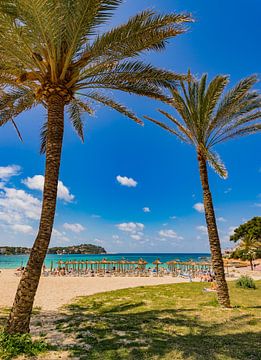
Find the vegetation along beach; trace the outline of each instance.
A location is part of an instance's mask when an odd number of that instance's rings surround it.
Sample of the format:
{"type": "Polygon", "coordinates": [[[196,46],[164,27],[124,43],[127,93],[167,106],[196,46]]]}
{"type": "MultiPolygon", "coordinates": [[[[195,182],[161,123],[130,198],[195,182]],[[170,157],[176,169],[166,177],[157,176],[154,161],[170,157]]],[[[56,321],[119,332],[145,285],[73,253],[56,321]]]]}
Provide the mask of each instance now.
{"type": "Polygon", "coordinates": [[[260,22],[261,4],[254,0],[233,2],[214,0],[210,2],[145,0],[141,2],[126,0],[0,0],[0,359],[10,359],[191,360],[261,360],[260,338],[261,276],[260,151],[261,110],[260,77],[260,22]]]}

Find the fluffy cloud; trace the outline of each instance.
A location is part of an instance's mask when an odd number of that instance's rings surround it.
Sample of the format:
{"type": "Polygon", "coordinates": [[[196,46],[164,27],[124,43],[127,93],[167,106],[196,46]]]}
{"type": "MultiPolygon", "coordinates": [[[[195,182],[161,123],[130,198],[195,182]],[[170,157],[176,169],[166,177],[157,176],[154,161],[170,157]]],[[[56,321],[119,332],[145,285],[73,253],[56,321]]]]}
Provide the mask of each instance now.
{"type": "Polygon", "coordinates": [[[204,204],[202,203],[197,203],[193,205],[193,208],[197,211],[201,213],[204,213],[204,204]]]}
{"type": "Polygon", "coordinates": [[[142,231],[144,228],[144,224],[140,223],[128,222],[129,223],[125,223],[117,224],[116,226],[119,230],[127,232],[136,233],[138,231],[142,231]]]}
{"type": "Polygon", "coordinates": [[[81,224],[77,223],[64,223],[63,226],[66,230],[69,230],[76,233],[79,233],[85,230],[85,226],[84,228],[81,224]]]}
{"type": "Polygon", "coordinates": [[[1,219],[6,221],[8,223],[20,221],[23,219],[38,220],[40,216],[41,208],[41,203],[38,199],[27,193],[23,190],[19,190],[12,188],[4,187],[0,192],[0,215],[1,219]]]}
{"type": "Polygon", "coordinates": [[[23,224],[15,224],[11,226],[14,231],[15,232],[27,234],[31,234],[33,233],[33,229],[32,226],[23,224]]]}
{"type": "Polygon", "coordinates": [[[11,165],[4,167],[0,167],[0,179],[4,181],[8,181],[12,176],[15,176],[19,174],[21,169],[21,167],[17,165],[11,165]]]}
{"type": "Polygon", "coordinates": [[[208,234],[207,227],[202,225],[201,226],[197,226],[197,230],[198,230],[203,234],[207,235],[208,234]]]}
{"type": "Polygon", "coordinates": [[[174,230],[170,229],[165,229],[167,230],[160,230],[158,234],[162,237],[165,238],[171,238],[180,240],[184,238],[182,237],[177,235],[177,234],[174,230]]]}
{"type": "Polygon", "coordinates": [[[230,226],[228,230],[228,235],[230,236],[234,235],[234,230],[238,227],[234,226],[230,226]]]}
{"type": "Polygon", "coordinates": [[[58,230],[54,228],[52,232],[52,240],[56,241],[58,243],[63,244],[65,242],[69,242],[70,240],[66,235],[66,233],[65,232],[61,232],[58,230]]]}
{"type": "Polygon", "coordinates": [[[144,207],[143,210],[143,212],[147,213],[151,212],[150,208],[148,207],[144,207]]]}
{"type": "MultiPolygon", "coordinates": [[[[32,177],[28,177],[22,181],[29,189],[34,190],[38,190],[43,191],[44,183],[44,176],[40,175],[36,175],[32,177]]],[[[67,202],[71,202],[74,198],[74,195],[70,194],[69,189],[64,185],[62,181],[59,181],[58,184],[58,191],[57,195],[58,199],[59,199],[63,200],[67,202]]]]}
{"type": "Polygon", "coordinates": [[[123,177],[119,175],[116,178],[117,181],[123,186],[132,187],[136,187],[138,183],[133,178],[129,178],[125,176],[123,177]]]}
{"type": "Polygon", "coordinates": [[[137,241],[141,240],[142,238],[142,236],[137,234],[133,234],[132,233],[131,238],[137,241]]]}

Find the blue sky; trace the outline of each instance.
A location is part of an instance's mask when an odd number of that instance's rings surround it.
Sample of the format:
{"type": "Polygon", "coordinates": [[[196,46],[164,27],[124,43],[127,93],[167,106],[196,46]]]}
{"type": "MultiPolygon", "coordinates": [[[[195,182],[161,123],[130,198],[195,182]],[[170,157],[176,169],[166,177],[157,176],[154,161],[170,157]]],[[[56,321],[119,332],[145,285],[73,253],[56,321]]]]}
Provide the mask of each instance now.
{"type": "MultiPolygon", "coordinates": [[[[52,245],[67,245],[85,242],[104,246],[109,252],[209,252],[204,216],[201,211],[202,196],[195,153],[193,148],[181,143],[172,136],[150,124],[143,128],[114,112],[100,107],[93,118],[86,117],[86,139],[84,145],[80,142],[67,122],[65,133],[60,179],[61,183],[52,245]],[[117,181],[117,175],[119,180],[135,186],[126,186],[117,181]]],[[[241,78],[253,73],[260,73],[261,54],[260,43],[260,24],[261,4],[259,0],[240,1],[212,0],[176,0],[126,0],[115,15],[111,24],[122,22],[140,10],[151,8],[161,12],[180,11],[191,11],[197,21],[191,25],[189,32],[170,41],[166,51],[161,53],[150,53],[144,57],[153,64],[180,72],[185,72],[190,68],[193,73],[198,75],[207,72],[211,78],[218,73],[231,74],[231,86],[241,78]]],[[[44,114],[42,109],[38,108],[19,117],[17,121],[24,138],[24,143],[19,142],[13,129],[9,125],[0,129],[0,212],[0,245],[31,245],[36,232],[40,208],[42,175],[44,170],[44,157],[39,155],[39,133],[44,114]]],[[[224,143],[217,148],[229,171],[228,180],[222,180],[210,169],[210,179],[223,249],[229,245],[229,233],[243,221],[260,214],[261,197],[260,182],[261,171],[260,150],[260,136],[256,135],[224,143]]],[[[154,116],[160,104],[146,99],[121,94],[117,97],[139,114],[154,116]]]]}

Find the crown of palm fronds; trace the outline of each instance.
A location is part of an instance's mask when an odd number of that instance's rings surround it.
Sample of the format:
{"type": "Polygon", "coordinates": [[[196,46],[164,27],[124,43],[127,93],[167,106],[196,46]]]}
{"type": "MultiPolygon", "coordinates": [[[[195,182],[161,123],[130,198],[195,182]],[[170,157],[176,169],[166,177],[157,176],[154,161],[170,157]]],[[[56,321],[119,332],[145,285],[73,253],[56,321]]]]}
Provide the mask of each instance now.
{"type": "Polygon", "coordinates": [[[100,91],[117,90],[167,101],[163,88],[175,88],[177,81],[185,77],[166,70],[162,70],[138,60],[131,60],[147,50],[163,50],[168,39],[183,33],[187,30],[186,23],[191,22],[193,18],[188,14],[175,14],[159,15],[150,10],[142,12],[131,18],[124,24],[102,34],[100,29],[110,18],[123,0],[65,0],[61,1],[53,0],[0,0],[0,70],[2,82],[11,88],[19,83],[24,89],[28,89],[28,97],[34,94],[35,100],[45,104],[50,93],[55,91],[64,98],[66,104],[71,104],[67,107],[69,115],[77,133],[83,138],[82,121],[81,115],[83,112],[92,113],[92,103],[96,102],[108,106],[141,123],[134,113],[115,101],[108,95],[100,91]]]}
{"type": "Polygon", "coordinates": [[[175,135],[181,140],[195,146],[199,154],[205,158],[208,162],[221,177],[227,177],[227,171],[219,156],[212,149],[215,145],[233,138],[250,134],[255,133],[261,130],[261,125],[259,120],[261,116],[261,97],[258,91],[253,90],[253,86],[257,83],[257,77],[254,75],[241,80],[235,87],[225,93],[225,88],[229,81],[228,76],[218,75],[207,85],[207,74],[203,75],[200,80],[193,78],[189,72],[187,82],[181,81],[181,85],[179,89],[171,89],[172,98],[170,103],[176,110],[182,120],[180,121],[166,111],[160,110],[158,111],[171,121],[174,127],[169,126],[152,118],[145,116],[145,118],[160,126],[175,135]]]}

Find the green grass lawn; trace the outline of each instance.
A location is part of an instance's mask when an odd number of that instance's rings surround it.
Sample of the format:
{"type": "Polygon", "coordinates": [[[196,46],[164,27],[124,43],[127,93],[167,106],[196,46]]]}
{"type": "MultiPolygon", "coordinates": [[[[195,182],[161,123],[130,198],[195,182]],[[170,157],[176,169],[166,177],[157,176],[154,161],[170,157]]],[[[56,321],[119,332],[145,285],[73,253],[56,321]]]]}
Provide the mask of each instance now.
{"type": "MultiPolygon", "coordinates": [[[[56,329],[61,335],[74,340],[74,346],[70,346],[70,354],[75,358],[92,360],[96,359],[105,360],[201,360],[261,360],[261,324],[260,320],[261,306],[261,281],[258,281],[256,290],[245,290],[236,288],[234,283],[229,284],[233,308],[228,310],[221,309],[217,303],[215,293],[203,293],[204,284],[196,283],[177,284],[138,288],[114,291],[81,298],[66,308],[66,314],[56,324],[56,329]]],[[[65,350],[58,345],[58,349],[65,350]]]]}

